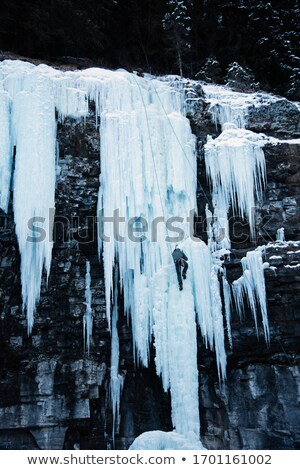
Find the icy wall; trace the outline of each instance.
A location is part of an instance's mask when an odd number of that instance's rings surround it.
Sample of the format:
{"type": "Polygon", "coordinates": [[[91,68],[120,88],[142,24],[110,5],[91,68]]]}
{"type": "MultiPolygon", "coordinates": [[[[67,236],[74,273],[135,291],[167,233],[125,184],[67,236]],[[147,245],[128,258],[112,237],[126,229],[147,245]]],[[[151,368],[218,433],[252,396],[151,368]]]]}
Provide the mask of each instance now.
{"type": "MultiPolygon", "coordinates": [[[[96,120],[100,119],[101,151],[101,172],[98,208],[110,217],[115,209],[120,209],[120,216],[149,220],[161,216],[166,219],[172,216],[183,217],[185,232],[190,228],[185,219],[195,207],[197,186],[195,142],[185,112],[189,107],[185,105],[183,84],[170,77],[165,80],[156,80],[151,77],[143,78],[123,72],[112,72],[93,69],[88,71],[63,73],[44,66],[35,67],[28,64],[5,62],[2,66],[3,88],[10,93],[12,112],[8,114],[8,127],[14,135],[18,135],[18,118],[10,120],[10,116],[21,116],[12,110],[25,93],[24,108],[26,112],[26,84],[40,80],[52,89],[47,95],[50,105],[46,108],[53,120],[48,134],[43,126],[44,115],[34,114],[38,131],[33,151],[43,173],[42,161],[38,159],[47,144],[46,163],[50,161],[52,174],[56,163],[54,130],[56,122],[53,110],[57,110],[58,118],[62,123],[68,115],[78,120],[88,116],[88,98],[96,103],[96,120]]],[[[174,243],[165,243],[167,231],[165,223],[159,223],[156,242],[135,243],[126,238],[125,242],[100,243],[104,260],[107,321],[111,326],[112,335],[110,392],[117,428],[119,424],[118,415],[123,379],[119,372],[118,291],[123,295],[125,311],[131,318],[136,364],[148,365],[150,358],[150,346],[153,334],[156,368],[162,378],[164,390],[171,390],[172,418],[177,433],[199,437],[197,344],[196,320],[200,326],[205,345],[215,350],[219,376],[225,378],[226,362],[222,308],[222,295],[219,280],[221,274],[228,336],[231,342],[230,326],[231,304],[230,288],[220,258],[224,251],[211,254],[217,247],[212,233],[209,246],[200,241],[187,240],[181,245],[188,256],[190,266],[183,292],[179,293],[171,253],[174,243]]],[[[261,138],[234,128],[235,118],[227,118],[232,120],[230,130],[224,123],[224,133],[219,137],[220,145],[213,144],[212,157],[215,161],[226,151],[229,159],[224,169],[222,184],[215,163],[215,173],[209,165],[214,194],[222,194],[226,220],[229,207],[237,194],[237,210],[245,214],[246,194],[255,202],[264,181],[264,162],[260,142],[261,138]],[[234,161],[230,161],[230,150],[224,144],[226,133],[235,133],[235,144],[242,133],[242,142],[246,141],[245,161],[249,166],[251,177],[246,188],[239,181],[245,181],[243,173],[235,171],[234,161]]],[[[29,266],[29,276],[22,277],[23,301],[26,311],[31,306],[25,293],[29,291],[34,302],[38,301],[41,277],[45,254],[38,252],[36,263],[29,266]]],[[[266,316],[264,290],[256,287],[264,271],[260,253],[254,253],[255,265],[252,287],[243,291],[254,298],[266,316]]],[[[89,265],[86,263],[84,319],[86,339],[91,339],[91,283],[89,265]]],[[[41,178],[26,185],[28,192],[28,217],[37,217],[35,191],[41,191],[41,178]]],[[[16,146],[16,164],[28,161],[30,154],[22,153],[17,140],[10,143],[16,146]]],[[[27,234],[18,234],[21,257],[21,271],[30,248],[21,249],[27,234]]],[[[46,269],[51,258],[52,242],[47,239],[42,244],[47,254],[46,269]]],[[[54,190],[53,183],[43,192],[54,208],[54,190]]],[[[112,225],[107,224],[105,235],[113,236],[112,225]]],[[[28,329],[32,327],[32,314],[28,318],[28,329]]],[[[267,339],[267,317],[263,316],[267,339]]],[[[38,244],[30,242],[36,253],[38,244]]],[[[90,341],[85,344],[90,349],[90,341]]]]}

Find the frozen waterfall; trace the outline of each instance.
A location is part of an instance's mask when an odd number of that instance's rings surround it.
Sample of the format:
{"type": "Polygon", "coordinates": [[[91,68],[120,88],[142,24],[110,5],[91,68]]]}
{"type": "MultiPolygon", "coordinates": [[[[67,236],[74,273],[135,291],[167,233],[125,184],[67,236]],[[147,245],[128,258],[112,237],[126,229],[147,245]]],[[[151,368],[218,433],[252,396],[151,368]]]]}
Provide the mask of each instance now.
{"type": "MultiPolygon", "coordinates": [[[[154,344],[156,372],[161,377],[164,390],[170,390],[174,434],[151,436],[182,447],[184,439],[199,441],[200,430],[197,355],[197,331],[199,327],[205,346],[215,351],[219,380],[226,378],[226,360],[223,313],[225,318],[229,343],[232,348],[230,321],[231,313],[231,290],[220,255],[230,248],[228,213],[231,206],[238,215],[248,218],[252,235],[256,231],[252,210],[261,192],[265,181],[265,165],[262,147],[264,138],[244,129],[250,97],[238,96],[224,87],[204,87],[215,123],[222,125],[223,132],[218,138],[208,140],[205,149],[205,162],[213,193],[214,214],[207,212],[214,220],[209,228],[209,244],[194,238],[192,229],[196,203],[197,178],[196,141],[186,116],[185,81],[171,76],[158,79],[151,76],[139,77],[123,70],[113,71],[97,69],[63,72],[44,65],[37,66],[19,61],[5,61],[0,64],[0,201],[2,210],[7,211],[12,173],[12,154],[15,146],[15,160],[13,207],[20,252],[23,308],[27,313],[28,333],[32,331],[35,309],[39,299],[43,268],[49,277],[52,252],[52,228],[55,204],[56,124],[68,116],[77,120],[85,119],[89,111],[89,100],[96,105],[96,126],[100,125],[101,169],[98,204],[99,252],[103,259],[105,276],[106,313],[112,339],[110,393],[113,411],[114,427],[118,422],[123,378],[119,371],[119,348],[118,323],[120,293],[124,301],[124,313],[131,319],[135,364],[147,367],[150,359],[150,345],[154,344]],[[176,242],[187,253],[189,268],[183,291],[179,292],[172,254],[176,242]],[[217,233],[220,226],[225,236],[218,240],[217,233]]],[[[244,293],[248,296],[255,321],[257,304],[261,310],[266,339],[269,335],[262,263],[258,255],[248,255],[243,262],[243,277],[235,294],[236,304],[241,311],[244,293]]],[[[92,329],[92,309],[90,265],[86,262],[86,309],[84,320],[85,347],[89,352],[92,329]]]]}
{"type": "Polygon", "coordinates": [[[152,336],[155,347],[157,372],[162,377],[164,389],[171,391],[173,424],[178,432],[185,435],[191,434],[199,436],[198,384],[195,306],[194,286],[190,275],[183,293],[179,292],[171,253],[172,245],[165,240],[168,235],[166,223],[171,217],[184,217],[182,226],[187,238],[189,225],[186,219],[195,207],[196,177],[195,141],[183,109],[183,92],[178,85],[149,79],[142,79],[126,73],[114,76],[109,86],[113,93],[103,92],[107,101],[101,106],[100,121],[102,170],[100,182],[99,211],[106,217],[111,217],[118,209],[125,225],[119,231],[124,240],[116,240],[113,224],[105,224],[104,236],[110,237],[110,241],[103,241],[103,256],[104,260],[108,319],[110,315],[111,292],[118,287],[113,284],[113,274],[114,259],[118,259],[120,286],[124,296],[125,312],[131,315],[132,330],[137,362],[147,367],[149,360],[149,352],[152,336]],[[127,232],[133,227],[141,232],[135,239],[127,232]],[[144,241],[138,239],[143,235],[144,241]]]}
{"type": "Polygon", "coordinates": [[[153,432],[146,432],[137,437],[130,447],[129,450],[194,450],[205,450],[205,449],[199,440],[194,439],[190,439],[175,432],[151,431],[153,432]]]}

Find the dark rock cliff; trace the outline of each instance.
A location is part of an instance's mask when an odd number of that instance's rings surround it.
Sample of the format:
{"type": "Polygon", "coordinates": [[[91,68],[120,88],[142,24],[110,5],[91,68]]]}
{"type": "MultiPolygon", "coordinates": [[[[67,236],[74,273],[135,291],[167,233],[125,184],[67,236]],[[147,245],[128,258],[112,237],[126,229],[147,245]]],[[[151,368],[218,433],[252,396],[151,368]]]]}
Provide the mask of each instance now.
{"type": "MultiPolygon", "coordinates": [[[[0,357],[1,361],[0,384],[0,449],[88,449],[127,448],[135,437],[146,430],[171,430],[170,399],[163,391],[152,360],[148,370],[134,367],[130,326],[120,311],[119,331],[120,339],[120,369],[125,379],[121,403],[121,419],[116,431],[115,444],[112,438],[112,416],[109,395],[110,340],[105,314],[103,267],[98,258],[95,220],[100,169],[99,156],[99,135],[95,125],[95,117],[92,110],[85,124],[68,119],[58,129],[59,155],[56,195],[56,218],[52,267],[48,285],[44,279],[32,337],[27,337],[25,317],[22,310],[18,247],[14,231],[12,203],[7,216],[0,214],[0,357]],[[91,263],[92,306],[94,313],[94,326],[90,355],[84,352],[82,319],[85,309],[85,260],[91,263]]],[[[228,278],[234,281],[241,273],[240,258],[257,244],[266,245],[265,259],[276,269],[266,269],[266,275],[271,341],[267,348],[261,329],[257,338],[251,314],[247,309],[241,321],[234,312],[232,321],[233,351],[228,348],[228,377],[225,384],[219,385],[214,355],[203,347],[199,348],[199,391],[203,443],[210,449],[294,449],[300,447],[299,410],[299,358],[300,244],[295,241],[300,239],[300,145],[284,142],[277,145],[269,145],[264,148],[267,164],[267,187],[257,217],[258,241],[241,242],[237,233],[233,241],[233,254],[227,265],[228,278]],[[276,239],[276,230],[283,226],[290,244],[271,243],[276,239]]],[[[249,128],[277,137],[290,139],[299,136],[299,112],[285,101],[280,110],[268,110],[261,116],[251,114],[249,128]]],[[[207,134],[217,135],[204,102],[200,102],[191,120],[193,130],[198,138],[199,159],[198,170],[199,184],[197,196],[200,216],[210,195],[200,154],[207,134]]],[[[202,224],[197,225],[197,233],[205,238],[202,224]]]]}

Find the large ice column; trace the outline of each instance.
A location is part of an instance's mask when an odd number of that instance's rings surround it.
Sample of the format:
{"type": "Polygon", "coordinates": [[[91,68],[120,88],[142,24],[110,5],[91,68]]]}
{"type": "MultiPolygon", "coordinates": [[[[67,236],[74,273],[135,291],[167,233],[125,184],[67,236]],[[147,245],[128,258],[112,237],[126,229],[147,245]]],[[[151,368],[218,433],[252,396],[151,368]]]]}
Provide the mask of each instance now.
{"type": "MultiPolygon", "coordinates": [[[[102,209],[104,217],[111,217],[115,210],[119,210],[120,216],[125,217],[126,221],[145,220],[148,225],[148,239],[150,238],[151,222],[156,221],[158,225],[153,227],[153,237],[158,240],[152,244],[149,239],[142,246],[126,237],[125,243],[115,241],[113,224],[105,224],[105,235],[110,238],[110,242],[104,242],[104,259],[106,279],[107,305],[109,315],[112,280],[112,267],[116,252],[120,260],[120,280],[126,291],[133,290],[136,283],[148,287],[143,283],[148,282],[159,267],[170,262],[170,254],[168,246],[165,242],[166,230],[165,224],[158,219],[173,216],[186,216],[195,206],[195,194],[191,189],[194,185],[196,171],[194,153],[194,138],[191,134],[188,121],[179,113],[176,104],[176,89],[173,95],[168,86],[156,80],[152,81],[117,73],[107,85],[111,91],[110,102],[102,90],[101,138],[101,147],[102,165],[99,200],[99,213],[102,209]],[[143,250],[143,269],[135,269],[140,265],[141,250],[143,250]],[[178,134],[183,143],[183,149],[177,139],[178,134]],[[187,171],[190,179],[182,177],[187,171]]],[[[141,290],[139,288],[137,301],[133,302],[134,294],[127,297],[130,301],[130,307],[138,308],[141,303],[141,290]]],[[[134,329],[141,327],[138,310],[137,315],[133,314],[134,329]]],[[[125,223],[121,223],[120,230],[124,236],[125,223]]],[[[140,359],[146,363],[145,350],[140,359]]],[[[143,324],[142,330],[147,332],[150,328],[143,324]]],[[[149,307],[148,299],[145,305],[149,307]]]]}
{"type": "Polygon", "coordinates": [[[185,282],[183,292],[179,291],[174,267],[172,264],[161,269],[154,278],[154,293],[153,323],[154,343],[156,351],[156,361],[157,372],[161,375],[165,392],[170,388],[172,408],[172,422],[177,432],[186,436],[199,436],[200,431],[199,414],[198,385],[197,350],[197,342],[195,309],[192,283],[190,277],[185,282]]]}
{"type": "Polygon", "coordinates": [[[16,156],[14,182],[14,206],[16,229],[21,257],[21,272],[23,307],[27,312],[28,333],[32,331],[34,311],[40,295],[40,284],[44,266],[49,276],[52,247],[52,225],[54,214],[56,134],[56,124],[55,107],[61,120],[68,116],[78,119],[86,116],[88,112],[88,104],[87,85],[81,81],[81,72],[63,72],[44,65],[35,66],[27,62],[6,60],[0,63],[0,207],[6,211],[8,206],[11,176],[13,147],[16,146],[16,156]]]}
{"type": "Polygon", "coordinates": [[[264,333],[267,344],[269,343],[270,339],[269,326],[267,308],[266,288],[265,284],[264,271],[265,267],[262,258],[262,250],[258,248],[254,251],[250,251],[242,260],[243,275],[232,284],[235,301],[238,313],[242,316],[244,310],[243,297],[246,296],[254,319],[256,331],[258,332],[257,310],[259,309],[261,313],[264,333]]]}
{"type": "Polygon", "coordinates": [[[12,148],[11,143],[10,120],[10,100],[9,95],[7,92],[0,89],[0,208],[5,212],[7,212],[9,200],[10,192],[11,175],[12,163],[12,148]]]}
{"type": "Polygon", "coordinates": [[[162,377],[165,390],[170,388],[172,403],[172,414],[173,424],[180,433],[199,435],[198,381],[195,306],[191,280],[186,284],[183,292],[179,292],[173,261],[171,255],[172,245],[165,240],[168,233],[166,222],[170,217],[180,217],[181,226],[187,237],[190,224],[186,219],[196,206],[196,177],[195,140],[182,108],[182,91],[177,85],[150,79],[142,79],[123,72],[117,72],[101,89],[101,97],[97,99],[99,105],[101,144],[101,170],[99,208],[105,218],[111,217],[117,209],[126,222],[120,224],[119,235],[124,236],[124,241],[118,240],[112,223],[104,223],[104,233],[111,241],[102,241],[106,288],[107,315],[110,319],[111,293],[113,289],[113,266],[117,257],[121,288],[123,292],[125,311],[130,314],[137,362],[148,366],[150,345],[153,334],[156,351],[156,370],[162,377]],[[130,231],[130,227],[138,228],[145,233],[146,239],[142,242],[137,239],[143,234],[130,231]]]}
{"type": "Polygon", "coordinates": [[[86,264],[85,287],[85,302],[86,310],[83,319],[83,338],[85,350],[89,353],[90,349],[90,343],[92,335],[93,323],[93,313],[91,304],[92,304],[91,281],[90,267],[90,263],[87,259],[86,264]]]}
{"type": "MultiPolygon", "coordinates": [[[[179,82],[143,79],[120,71],[101,78],[101,87],[97,88],[92,80],[89,84],[90,93],[97,105],[97,113],[100,117],[101,151],[101,173],[98,211],[106,222],[114,215],[124,217],[117,228],[112,222],[100,223],[99,229],[102,236],[99,245],[103,250],[106,289],[107,317],[111,322],[111,297],[114,289],[113,270],[117,259],[125,312],[131,316],[136,362],[148,366],[150,346],[153,337],[156,354],[155,360],[157,372],[162,378],[164,390],[170,389],[172,404],[172,418],[175,429],[182,434],[199,436],[200,425],[199,419],[197,353],[197,322],[206,345],[215,351],[220,380],[226,378],[226,360],[221,296],[219,275],[220,267],[214,264],[209,248],[200,240],[191,240],[189,217],[196,206],[196,172],[195,141],[184,113],[183,91],[179,82]],[[180,245],[188,256],[190,265],[183,292],[179,292],[175,270],[171,254],[178,234],[170,231],[170,221],[173,216],[172,223],[178,222],[186,240],[180,245]],[[172,237],[174,244],[165,240],[168,233],[172,237]],[[143,235],[143,241],[138,240],[143,235]]],[[[226,316],[229,322],[230,292],[227,288],[226,316]]],[[[118,349],[113,340],[112,347],[118,349]]],[[[114,319],[111,325],[113,333],[114,319]]]]}
{"type": "Polygon", "coordinates": [[[31,333],[35,308],[40,296],[40,289],[42,273],[44,266],[48,277],[50,271],[52,248],[52,225],[54,214],[55,170],[56,128],[53,88],[51,81],[40,75],[33,73],[27,75],[23,82],[23,90],[15,95],[13,103],[13,123],[12,128],[13,142],[16,146],[16,155],[14,179],[14,212],[17,235],[21,257],[21,273],[23,308],[27,313],[28,333],[31,333]]]}
{"type": "Polygon", "coordinates": [[[226,378],[226,357],[224,337],[223,310],[221,298],[220,281],[222,273],[221,263],[216,261],[211,255],[209,247],[200,240],[194,241],[185,242],[185,248],[190,260],[193,292],[195,307],[197,314],[197,319],[204,342],[206,346],[215,351],[219,377],[220,381],[226,378]]]}
{"type": "MultiPolygon", "coordinates": [[[[220,136],[215,139],[209,139],[205,147],[205,161],[207,174],[211,182],[213,191],[213,203],[216,205],[215,218],[220,211],[224,218],[225,214],[229,212],[229,207],[232,206],[233,214],[246,218],[249,222],[252,237],[255,233],[255,208],[258,200],[261,196],[262,190],[265,184],[266,178],[265,158],[262,148],[263,142],[263,137],[252,132],[242,129],[238,129],[233,125],[222,132],[220,136]]],[[[225,237],[225,242],[228,238],[228,226],[223,222],[225,237]]]]}

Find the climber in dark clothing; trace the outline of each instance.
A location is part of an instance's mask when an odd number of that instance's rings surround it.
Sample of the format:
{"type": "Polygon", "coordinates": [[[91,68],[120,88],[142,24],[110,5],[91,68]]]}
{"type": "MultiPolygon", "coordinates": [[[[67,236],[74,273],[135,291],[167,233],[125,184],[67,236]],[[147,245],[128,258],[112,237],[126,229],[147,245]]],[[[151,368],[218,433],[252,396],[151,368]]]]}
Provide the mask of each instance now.
{"type": "Polygon", "coordinates": [[[177,276],[179,285],[179,290],[183,290],[182,278],[183,276],[183,279],[186,279],[186,274],[188,267],[187,259],[188,261],[188,259],[184,252],[178,248],[178,245],[176,245],[175,249],[172,254],[176,269],[177,276]],[[183,270],[181,275],[181,270],[183,266],[183,270]]]}

